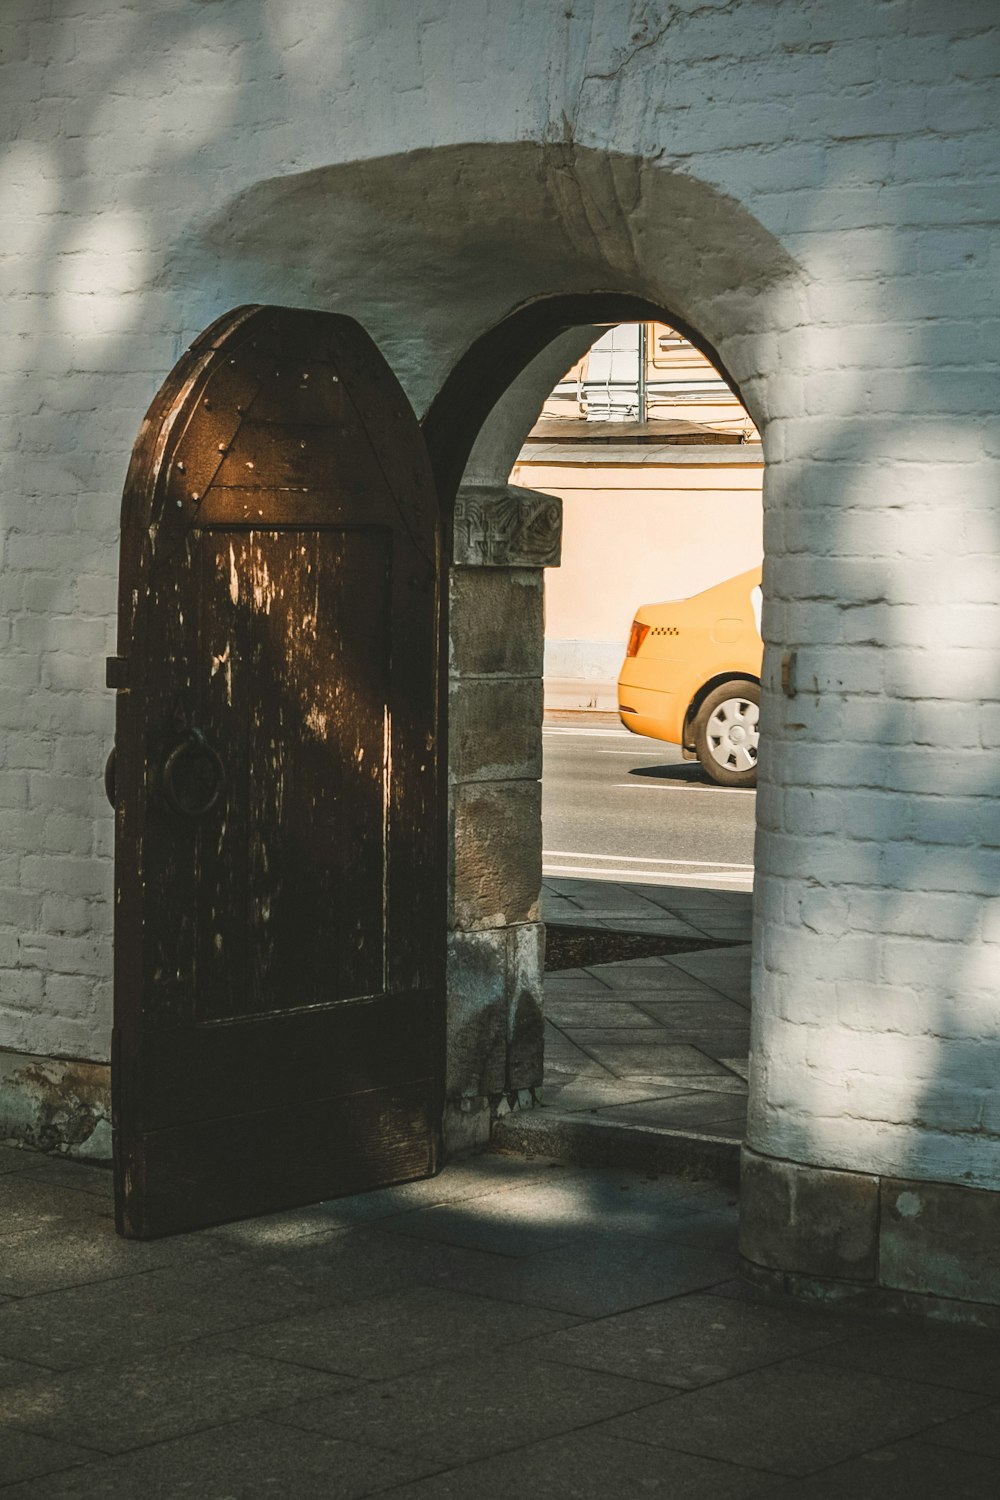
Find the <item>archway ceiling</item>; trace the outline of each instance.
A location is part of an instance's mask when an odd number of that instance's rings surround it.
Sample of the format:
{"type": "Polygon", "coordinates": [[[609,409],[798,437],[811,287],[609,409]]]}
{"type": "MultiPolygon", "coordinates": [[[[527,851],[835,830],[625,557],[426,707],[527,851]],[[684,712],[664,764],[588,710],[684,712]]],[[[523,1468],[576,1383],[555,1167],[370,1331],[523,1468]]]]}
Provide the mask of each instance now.
{"type": "Polygon", "coordinates": [[[696,178],[654,162],[579,146],[522,141],[502,144],[469,143],[344,163],[258,182],[232,198],[187,248],[188,274],[211,277],[239,290],[234,300],[274,301],[346,311],[363,321],[392,362],[419,414],[425,413],[461,354],[520,305],[542,297],[613,293],[639,299],[684,323],[722,353],[736,381],[743,381],[740,340],[774,326],[776,298],[801,291],[800,268],[778,241],[738,201],[696,178]]]}

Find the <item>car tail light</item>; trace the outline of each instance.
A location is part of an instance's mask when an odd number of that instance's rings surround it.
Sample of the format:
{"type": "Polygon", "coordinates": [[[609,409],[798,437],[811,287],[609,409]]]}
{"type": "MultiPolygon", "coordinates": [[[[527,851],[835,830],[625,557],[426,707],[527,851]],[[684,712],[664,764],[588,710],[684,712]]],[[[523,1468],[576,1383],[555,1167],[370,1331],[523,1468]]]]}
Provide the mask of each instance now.
{"type": "Polygon", "coordinates": [[[635,619],[632,625],[626,654],[628,658],[635,657],[649,632],[650,627],[635,619]]]}

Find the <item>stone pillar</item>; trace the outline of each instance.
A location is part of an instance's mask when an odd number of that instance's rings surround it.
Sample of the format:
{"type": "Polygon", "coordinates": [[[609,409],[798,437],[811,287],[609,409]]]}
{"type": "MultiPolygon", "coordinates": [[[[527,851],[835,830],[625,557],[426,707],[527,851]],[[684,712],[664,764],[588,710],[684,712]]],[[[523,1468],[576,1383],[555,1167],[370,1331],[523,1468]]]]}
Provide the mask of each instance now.
{"type": "Polygon", "coordinates": [[[471,485],[461,488],[456,503],[453,566],[450,578],[449,716],[449,803],[450,833],[446,1144],[451,1153],[486,1145],[493,1116],[517,1103],[530,1104],[542,1079],[543,1051],[542,996],[544,929],[538,917],[541,876],[541,740],[543,636],[543,566],[559,563],[562,503],[555,497],[504,485],[471,485]]]}
{"type": "MultiPolygon", "coordinates": [[[[764,660],[757,821],[750,1109],[742,1173],[740,1240],[745,1272],[757,1282],[792,1291],[1000,1322],[1000,826],[996,765],[1000,734],[996,621],[1000,571],[992,519],[987,524],[988,467],[977,467],[982,443],[1000,454],[1000,423],[985,416],[964,423],[858,415],[836,382],[822,381],[808,418],[782,426],[778,458],[765,480],[764,660]],[[817,464],[817,432],[830,434],[817,464]]],[[[786,364],[782,378],[807,386],[809,336],[802,337],[803,367],[786,364]]]]}

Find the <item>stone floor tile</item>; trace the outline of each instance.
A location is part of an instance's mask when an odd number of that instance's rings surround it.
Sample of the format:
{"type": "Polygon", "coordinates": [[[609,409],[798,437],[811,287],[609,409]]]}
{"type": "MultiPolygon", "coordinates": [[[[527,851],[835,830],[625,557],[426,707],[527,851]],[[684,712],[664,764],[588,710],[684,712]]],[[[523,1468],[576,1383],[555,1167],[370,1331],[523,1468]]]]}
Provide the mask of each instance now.
{"type": "MultiPolygon", "coordinates": [[[[584,1002],[601,1003],[609,1007],[631,1005],[644,1009],[647,1003],[671,1003],[674,999],[707,1000],[722,1004],[728,1003],[713,990],[696,988],[693,981],[683,986],[660,983],[647,971],[643,971],[639,981],[626,983],[606,984],[601,994],[583,995],[578,998],[584,1002]]],[[[573,1000],[578,997],[567,995],[556,997],[573,1000]]],[[[608,976],[617,979],[621,976],[608,976]]]]}
{"type": "Polygon", "coordinates": [[[819,1473],[766,1491],[768,1500],[994,1500],[998,1490],[997,1472],[994,1461],[975,1454],[959,1454],[934,1448],[921,1438],[877,1448],[819,1473]]]}
{"type": "Polygon", "coordinates": [[[844,1336],[843,1322],[815,1309],[756,1305],[696,1294],[649,1305],[534,1339],[525,1351],[539,1357],[692,1390],[822,1347],[844,1336]]]}
{"type": "Polygon", "coordinates": [[[692,920],[698,920],[708,936],[721,943],[743,946],[750,944],[752,935],[752,921],[748,918],[725,919],[712,914],[692,920]]]}
{"type": "Polygon", "coordinates": [[[112,1213],[114,1202],[114,1178],[110,1166],[78,1161],[59,1155],[32,1152],[27,1154],[32,1164],[25,1168],[31,1178],[43,1183],[58,1184],[78,1192],[87,1192],[103,1200],[112,1213]]]}
{"type": "Polygon", "coordinates": [[[675,997],[667,990],[662,1000],[644,997],[633,1003],[635,1007],[669,1030],[691,1030],[699,1027],[715,1034],[731,1028],[743,1031],[747,1025],[747,1012],[744,1007],[718,996],[696,999],[675,997]]]}
{"type": "MultiPolygon", "coordinates": [[[[65,1369],[93,1361],[133,1358],[155,1349],[337,1303],[354,1300],[434,1278],[425,1249],[398,1236],[380,1236],[364,1229],[310,1237],[251,1250],[221,1254],[209,1235],[192,1237],[209,1249],[209,1257],[130,1276],[16,1300],[0,1307],[0,1354],[65,1369]]],[[[446,1277],[463,1255],[439,1248],[438,1273],[446,1277]]]]}
{"type": "Polygon", "coordinates": [[[636,1173],[610,1170],[554,1173],[516,1188],[382,1222],[383,1230],[489,1251],[493,1257],[550,1254],[553,1248],[588,1234],[662,1235],[678,1205],[699,1204],[715,1191],[711,1184],[687,1182],[677,1178],[647,1178],[636,1173]]]}
{"type": "Polygon", "coordinates": [[[688,904],[697,905],[710,897],[721,909],[737,911],[751,910],[751,893],[730,889],[710,890],[686,885],[670,886],[664,885],[655,888],[662,891],[669,897],[670,903],[682,907],[688,904]]]}
{"type": "Polygon", "coordinates": [[[40,1154],[24,1148],[4,1145],[0,1144],[0,1175],[15,1172],[30,1170],[37,1160],[40,1154]]]}
{"type": "Polygon", "coordinates": [[[666,1130],[681,1130],[689,1125],[697,1130],[716,1121],[745,1121],[747,1117],[747,1095],[734,1089],[694,1089],[690,1092],[663,1095],[653,1100],[637,1100],[630,1104],[614,1104],[599,1111],[604,1119],[618,1119],[638,1125],[660,1125],[666,1130]]]}
{"type": "Polygon", "coordinates": [[[742,1030],[733,1028],[717,1031],[691,1028],[687,1030],[666,1031],[663,1038],[674,1044],[694,1045],[700,1051],[717,1061],[727,1054],[745,1062],[749,1055],[750,1037],[749,1028],[742,1030]]]}
{"type": "Polygon", "coordinates": [[[581,968],[547,971],[544,977],[545,994],[562,995],[569,999],[575,997],[600,999],[605,997],[606,993],[610,987],[599,973],[581,968]]]}
{"type": "Polygon", "coordinates": [[[629,888],[612,882],[590,882],[580,880],[574,889],[571,900],[587,918],[630,916],[656,918],[663,913],[636,887],[629,888]]]}
{"type": "Polygon", "coordinates": [[[735,947],[706,949],[688,954],[671,956],[668,961],[683,973],[696,978],[727,997],[748,1000],[750,991],[750,944],[735,947]]]}
{"type": "MultiPolygon", "coordinates": [[[[582,971],[600,980],[605,989],[619,990],[623,989],[650,990],[666,989],[670,985],[671,975],[665,957],[647,956],[641,958],[591,966],[588,970],[582,971]]],[[[548,987],[548,975],[545,982],[548,987]]]]}
{"type": "Polygon", "coordinates": [[[629,1075],[627,1081],[636,1086],[649,1085],[651,1092],[657,1093],[666,1088],[679,1088],[685,1090],[734,1095],[744,1098],[749,1094],[747,1080],[730,1071],[720,1064],[717,1072],[710,1074],[672,1073],[668,1071],[653,1073],[649,1071],[629,1075]]]}
{"type": "Polygon", "coordinates": [[[212,1242],[197,1242],[186,1236],[148,1242],[126,1241],[116,1234],[113,1219],[93,1213],[82,1214],[75,1223],[63,1221],[50,1224],[43,1220],[36,1230],[0,1238],[0,1293],[17,1298],[137,1275],[194,1257],[199,1258],[213,1254],[212,1242]]]}
{"type": "Polygon", "coordinates": [[[383,1491],[427,1473],[436,1466],[421,1459],[329,1437],[258,1418],[204,1430],[96,1462],[1,1492],[6,1500],[136,1500],[270,1500],[276,1496],[299,1500],[354,1500],[383,1491]]]}
{"type": "Polygon", "coordinates": [[[545,1043],[545,1081],[559,1082],[577,1078],[583,1079],[592,1078],[610,1081],[614,1076],[600,1063],[572,1043],[569,1038],[547,1023],[545,1043]]]}
{"type": "Polygon", "coordinates": [[[541,915],[544,922],[554,924],[560,923],[569,924],[581,916],[579,907],[570,899],[547,891],[543,885],[541,904],[541,915]]]}
{"type": "Polygon", "coordinates": [[[486,1258],[458,1273],[451,1284],[462,1289],[588,1317],[599,1317],[729,1281],[737,1272],[735,1242],[730,1250],[711,1252],[644,1235],[620,1234],[610,1230],[582,1237],[568,1246],[521,1260],[502,1260],[488,1265],[486,1258]]]}
{"type": "Polygon", "coordinates": [[[395,1450],[450,1464],[487,1457],[636,1408],[662,1397],[662,1387],[599,1373],[529,1359],[506,1350],[492,1360],[462,1359],[395,1379],[360,1386],[347,1392],[307,1403],[275,1416],[294,1425],[363,1443],[383,1444],[390,1432],[395,1450]]]}
{"type": "Polygon", "coordinates": [[[648,1495],[668,1500],[731,1500],[760,1493],[762,1474],[708,1459],[633,1443],[585,1429],[446,1471],[392,1492],[392,1500],[507,1500],[525,1493],[550,1500],[633,1500],[648,1495]]]}
{"type": "MultiPolygon", "coordinates": [[[[94,1456],[92,1451],[15,1428],[0,1419],[0,1490],[7,1495],[6,1486],[41,1476],[51,1476],[61,1469],[90,1460],[94,1456]]],[[[46,1494],[51,1492],[46,1489],[38,1492],[46,1494]]]]}
{"type": "Polygon", "coordinates": [[[335,1199],[215,1227],[202,1233],[235,1249],[258,1248],[341,1229],[363,1227],[407,1211],[456,1202],[504,1190],[509,1186],[523,1187],[534,1179],[543,1180],[555,1174],[567,1175],[575,1169],[544,1160],[529,1163],[518,1158],[484,1154],[469,1161],[452,1163],[438,1176],[390,1188],[335,1199]]]}
{"type": "MultiPolygon", "coordinates": [[[[910,1319],[906,1321],[884,1320],[861,1326],[849,1337],[824,1353],[824,1359],[841,1366],[886,1375],[919,1371],[921,1381],[1000,1397],[1000,1340],[996,1332],[955,1325],[936,1323],[926,1319],[910,1319]]],[[[1000,1453],[1000,1439],[998,1435],[998,1457],[1000,1453]]]]}
{"type": "Polygon", "coordinates": [[[550,1023],[545,1024],[545,1076],[555,1078],[562,1076],[608,1078],[612,1076],[602,1064],[574,1045],[568,1037],[550,1023]]]}
{"type": "Polygon", "coordinates": [[[109,1453],[121,1452],[218,1423],[325,1396],[355,1385],[347,1377],[202,1343],[159,1352],[132,1363],[100,1365],[47,1376],[3,1390],[4,1423],[42,1436],[109,1453]]]}
{"type": "Polygon", "coordinates": [[[536,1185],[418,1211],[381,1221],[380,1230],[396,1235],[410,1236],[488,1252],[495,1256],[530,1256],[565,1244],[591,1228],[591,1215],[585,1198],[581,1198],[573,1180],[536,1185]]]}
{"type": "Polygon", "coordinates": [[[746,1062],[749,1057],[750,1033],[733,1028],[718,1033],[690,1028],[684,1030],[659,1027],[653,1029],[619,1028],[584,1028],[570,1027],[564,1032],[571,1042],[593,1056],[600,1055],[603,1066],[608,1066],[602,1049],[630,1047],[641,1060],[647,1048],[651,1064],[656,1065],[659,1047],[690,1047],[716,1064],[726,1055],[746,1062]]]}
{"type": "MultiPolygon", "coordinates": [[[[37,1298],[22,1298],[0,1306],[0,1352],[7,1358],[24,1358],[59,1371],[120,1355],[124,1360],[147,1349],[197,1337],[217,1324],[217,1304],[207,1311],[198,1304],[208,1282],[173,1269],[71,1287],[37,1298]]],[[[223,1316],[222,1327],[230,1325],[223,1316]]]]}
{"type": "MultiPolygon", "coordinates": [[[[0,1388],[28,1381],[48,1372],[48,1367],[38,1363],[20,1360],[14,1360],[0,1357],[0,1388]]],[[[0,1421],[3,1420],[2,1404],[0,1406],[0,1421]]]]}
{"type": "Polygon", "coordinates": [[[725,1071],[719,1063],[691,1045],[652,1042],[636,1045],[607,1042],[587,1048],[588,1055],[614,1076],[624,1078],[657,1075],[665,1077],[720,1074],[725,1071]]]}
{"type": "Polygon", "coordinates": [[[625,1028],[642,1028],[655,1031],[661,1024],[659,1018],[644,1011],[621,996],[610,1002],[578,1000],[546,996],[545,1017],[554,1025],[562,1029],[578,1027],[625,1028]]]}
{"type": "Polygon", "coordinates": [[[927,1428],[982,1402],[982,1397],[856,1371],[842,1370],[798,1357],[676,1397],[633,1416],[614,1420],[608,1428],[613,1434],[716,1457],[788,1475],[805,1475],[927,1428]]]}
{"type": "Polygon", "coordinates": [[[543,1104],[565,1112],[589,1111],[596,1112],[604,1108],[658,1098],[691,1097],[691,1084],[679,1086],[662,1085],[658,1088],[653,1085],[610,1078],[574,1078],[566,1076],[563,1081],[546,1081],[540,1094],[543,1104]]]}
{"type": "MultiPolygon", "coordinates": [[[[245,1265],[226,1287],[226,1296],[242,1302],[244,1311],[238,1322],[231,1322],[227,1331],[330,1306],[346,1304],[416,1285],[447,1285],[470,1269],[503,1261],[502,1255],[381,1230],[387,1219],[375,1227],[310,1237],[243,1254],[240,1258],[245,1265]]],[[[485,1194],[481,1201],[486,1202],[496,1195],[485,1194]]]]}
{"type": "MultiPolygon", "coordinates": [[[[664,1229],[664,1238],[676,1244],[725,1253],[730,1250],[737,1233],[738,1221],[738,1209],[734,1202],[733,1207],[693,1212],[672,1219],[664,1229]]],[[[728,1134],[720,1129],[705,1133],[722,1134],[730,1138],[728,1134]]]]}
{"type": "Polygon", "coordinates": [[[642,1169],[604,1169],[600,1172],[600,1180],[609,1184],[602,1192],[602,1223],[611,1225],[617,1230],[628,1227],[621,1214],[630,1213],[637,1219],[642,1216],[644,1231],[654,1235],[660,1232],[666,1219],[677,1212],[699,1211],[707,1204],[728,1204],[734,1201],[733,1193],[713,1180],[688,1178],[642,1169]],[[616,1200],[612,1192],[616,1187],[619,1195],[616,1200]],[[616,1213],[615,1202],[620,1206],[616,1213]]]}
{"type": "Polygon", "coordinates": [[[608,988],[612,995],[621,994],[623,998],[645,1009],[649,1003],[661,1004],[706,1002],[721,1005],[738,1004],[742,1012],[742,1024],[746,1024],[747,1008],[737,1001],[730,1000],[718,991],[676,971],[672,974],[667,969],[658,983],[649,975],[643,975],[638,982],[625,982],[613,989],[609,982],[608,988]]]}
{"type": "Polygon", "coordinates": [[[649,1126],[670,1129],[692,1129],[723,1135],[744,1133],[746,1121],[746,1104],[742,1096],[708,1091],[700,1091],[681,1095],[601,1108],[600,1117],[638,1126],[649,1126]]]}
{"type": "Polygon", "coordinates": [[[679,916],[649,907],[646,911],[632,910],[622,912],[612,911],[597,913],[587,913],[586,920],[588,924],[613,931],[647,936],[689,938],[695,946],[706,941],[706,935],[699,927],[679,916]]]}
{"type": "MultiPolygon", "coordinates": [[[[0,1175],[0,1244],[21,1234],[64,1225],[75,1225],[80,1218],[113,1219],[113,1201],[82,1188],[77,1189],[55,1180],[43,1180],[30,1171],[18,1171],[0,1175]]],[[[81,1166],[81,1184],[89,1181],[89,1170],[81,1166]]]]}
{"type": "MultiPolygon", "coordinates": [[[[638,1049],[650,1046],[673,1045],[676,1037],[654,1021],[647,1019],[645,1026],[572,1026],[561,1028],[574,1044],[584,1049],[594,1049],[609,1045],[616,1047],[627,1046],[638,1049]]],[[[686,1035],[682,1041],[688,1042],[686,1035]]]]}
{"type": "Polygon", "coordinates": [[[672,956],[670,961],[692,974],[699,975],[719,972],[721,968],[734,973],[742,973],[745,962],[749,956],[751,943],[741,945],[737,944],[723,949],[709,949],[678,956],[672,956]]]}
{"type": "Polygon", "coordinates": [[[991,1405],[935,1428],[931,1433],[923,1435],[925,1441],[959,1451],[974,1453],[989,1457],[994,1460],[1000,1459],[1000,1407],[991,1405]]]}
{"type": "Polygon", "coordinates": [[[689,1181],[679,1178],[650,1176],[622,1170],[605,1169],[586,1172],[572,1183],[572,1197],[564,1193],[559,1208],[564,1216],[583,1226],[589,1234],[643,1236],[657,1240],[663,1236],[675,1218],[731,1201],[728,1195],[711,1183],[689,1181]]]}
{"type": "Polygon", "coordinates": [[[215,1342],[259,1355],[369,1379],[384,1379],[452,1359],[459,1350],[464,1358],[481,1357],[488,1361],[500,1347],[537,1336],[541,1322],[554,1330],[575,1322],[570,1315],[440,1288],[421,1287],[272,1323],[215,1342]]]}

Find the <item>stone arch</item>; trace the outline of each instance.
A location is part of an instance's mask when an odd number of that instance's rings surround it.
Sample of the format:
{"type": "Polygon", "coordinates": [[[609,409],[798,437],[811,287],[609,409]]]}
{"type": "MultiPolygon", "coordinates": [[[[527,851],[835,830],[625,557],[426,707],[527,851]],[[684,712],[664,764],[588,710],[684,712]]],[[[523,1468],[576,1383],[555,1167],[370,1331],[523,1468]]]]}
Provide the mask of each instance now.
{"type": "MultiPolygon", "coordinates": [[[[790,384],[779,379],[783,338],[806,320],[806,279],[793,256],[736,198],[656,154],[624,153],[567,142],[519,141],[446,145],[312,169],[259,182],[230,200],[177,255],[189,285],[217,289],[226,302],[250,300],[329,308],[358,318],[381,346],[422,421],[446,509],[473,454],[479,482],[501,483],[504,448],[532,401],[545,395],[549,359],[561,359],[572,328],[589,322],[665,316],[699,345],[739,391],[768,448],[771,421],[795,412],[790,384]]],[[[482,1141],[491,1101],[514,1094],[540,1077],[540,957],[537,895],[542,874],[536,721],[541,721],[541,591],[514,559],[519,591],[512,599],[479,598],[452,572],[450,755],[452,890],[448,1079],[453,1147],[482,1141]],[[513,619],[534,621],[515,661],[496,649],[497,637],[513,619]],[[501,752],[490,725],[521,725],[519,743],[501,752]],[[500,689],[483,717],[483,705],[489,680],[500,689]]],[[[197,305],[190,316],[196,327],[216,308],[197,305]]],[[[758,932],[767,929],[767,912],[758,907],[758,932]]]]}
{"type": "Polygon", "coordinates": [[[520,442],[561,370],[591,343],[601,323],[659,320],[676,328],[709,359],[742,402],[742,391],[711,342],[673,311],[637,296],[597,291],[584,294],[543,296],[515,309],[463,353],[435,397],[422,423],[443,504],[447,507],[475,451],[481,471],[490,468],[491,449],[496,446],[494,479],[507,458],[512,462],[520,442]],[[510,435],[505,444],[500,432],[510,435]]]}
{"type": "MultiPolygon", "coordinates": [[[[801,315],[805,281],[794,258],[737,199],[655,154],[644,157],[566,142],[521,141],[452,144],[322,167],[263,180],[231,198],[191,241],[176,248],[182,279],[209,299],[283,302],[347,312],[361,320],[386,353],[421,417],[445,413],[454,395],[454,383],[484,337],[510,384],[518,358],[499,354],[504,344],[534,340],[534,355],[566,324],[569,299],[601,297],[663,310],[713,354],[738,384],[759,426],[768,415],[763,383],[774,353],[764,342],[801,315]]],[[[192,324],[201,327],[212,308],[199,304],[191,313],[192,324]]]]}

